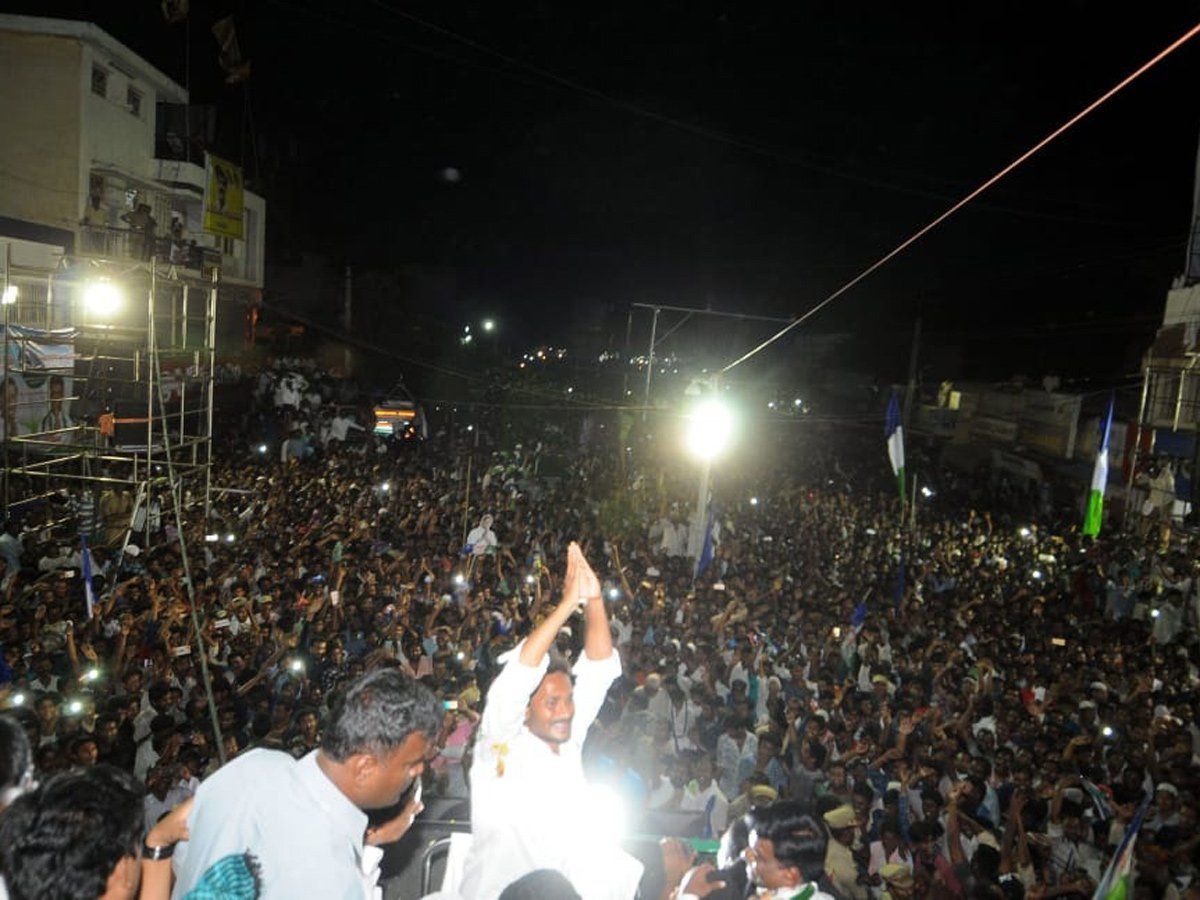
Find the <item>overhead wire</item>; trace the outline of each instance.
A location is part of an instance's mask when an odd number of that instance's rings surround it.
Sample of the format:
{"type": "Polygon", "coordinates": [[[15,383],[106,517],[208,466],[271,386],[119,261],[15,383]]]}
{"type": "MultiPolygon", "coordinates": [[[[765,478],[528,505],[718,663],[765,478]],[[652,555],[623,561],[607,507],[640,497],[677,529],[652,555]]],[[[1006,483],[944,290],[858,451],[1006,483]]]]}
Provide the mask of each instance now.
{"type": "Polygon", "coordinates": [[[1199,22],[1104,93],[987,179],[932,220],[906,238],[885,254],[814,306],[765,340],[721,369],[723,374],[751,358],[835,301],[982,194],[1132,83],[1200,33],[1199,22]]]}

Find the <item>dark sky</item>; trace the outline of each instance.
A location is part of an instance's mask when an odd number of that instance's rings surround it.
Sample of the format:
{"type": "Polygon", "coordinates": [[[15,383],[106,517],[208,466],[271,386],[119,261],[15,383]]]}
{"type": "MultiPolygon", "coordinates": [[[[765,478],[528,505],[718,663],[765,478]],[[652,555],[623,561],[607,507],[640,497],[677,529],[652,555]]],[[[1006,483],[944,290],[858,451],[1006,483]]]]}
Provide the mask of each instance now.
{"type": "MultiPolygon", "coordinates": [[[[254,61],[249,97],[273,258],[307,248],[365,267],[395,263],[452,267],[466,304],[547,337],[561,336],[582,304],[618,310],[633,299],[787,315],[801,312],[1098,95],[1200,19],[1196,3],[1139,4],[1135,9],[1093,2],[962,4],[655,2],[605,4],[278,0],[235,3],[192,0],[192,84],[196,100],[221,100],[229,144],[255,175],[242,89],[220,86],[209,27],[217,13],[237,13],[244,53],[254,61]],[[472,47],[395,12],[399,9],[477,42],[472,47]],[[462,180],[448,184],[438,173],[452,165],[462,180]]],[[[1198,38],[958,216],[811,322],[812,330],[854,332],[853,364],[886,378],[902,375],[912,320],[923,314],[930,375],[943,365],[980,377],[1057,372],[1108,379],[1132,369],[1161,312],[1165,290],[1183,263],[1200,115],[1200,43],[1198,38]]],[[[44,0],[5,9],[79,16],[82,7],[108,29],[182,81],[183,30],[163,24],[155,2],[65,3],[44,0]]],[[[792,344],[783,342],[756,365],[777,364],[792,344]]]]}

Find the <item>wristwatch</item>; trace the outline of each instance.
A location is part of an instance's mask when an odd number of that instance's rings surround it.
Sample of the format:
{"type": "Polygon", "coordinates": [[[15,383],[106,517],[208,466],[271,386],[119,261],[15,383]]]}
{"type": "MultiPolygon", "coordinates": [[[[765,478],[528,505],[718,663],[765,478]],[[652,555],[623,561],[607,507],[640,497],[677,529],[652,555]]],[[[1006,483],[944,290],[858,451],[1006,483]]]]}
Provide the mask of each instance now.
{"type": "Polygon", "coordinates": [[[143,845],[143,859],[153,861],[157,861],[171,858],[176,847],[176,843],[170,843],[162,846],[154,847],[144,842],[143,845]]]}

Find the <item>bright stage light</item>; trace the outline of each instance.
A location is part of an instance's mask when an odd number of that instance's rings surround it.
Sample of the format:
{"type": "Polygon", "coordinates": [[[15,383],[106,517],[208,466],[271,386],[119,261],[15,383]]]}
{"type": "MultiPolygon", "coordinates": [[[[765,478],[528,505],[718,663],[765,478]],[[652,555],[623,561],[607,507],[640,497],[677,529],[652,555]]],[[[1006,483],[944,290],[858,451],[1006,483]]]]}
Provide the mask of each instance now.
{"type": "Polygon", "coordinates": [[[102,280],[89,283],[85,288],[83,296],[85,306],[90,313],[102,318],[107,318],[116,313],[122,302],[121,291],[111,282],[102,280]]]}
{"type": "Polygon", "coordinates": [[[734,417],[728,407],[718,399],[713,398],[702,401],[695,409],[687,422],[685,438],[687,447],[693,455],[702,460],[711,460],[724,451],[733,437],[734,417]]]}

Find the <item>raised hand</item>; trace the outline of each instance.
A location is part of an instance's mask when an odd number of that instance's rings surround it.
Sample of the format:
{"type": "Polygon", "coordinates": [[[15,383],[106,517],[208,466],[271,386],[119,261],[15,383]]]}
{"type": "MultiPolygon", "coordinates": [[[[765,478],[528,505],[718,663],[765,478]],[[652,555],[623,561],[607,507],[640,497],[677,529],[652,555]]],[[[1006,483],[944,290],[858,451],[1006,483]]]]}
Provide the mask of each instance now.
{"type": "Polygon", "coordinates": [[[574,563],[578,587],[578,594],[581,601],[588,601],[601,597],[601,586],[598,578],[583,554],[578,544],[572,541],[568,550],[569,572],[572,562],[574,563]]]}

